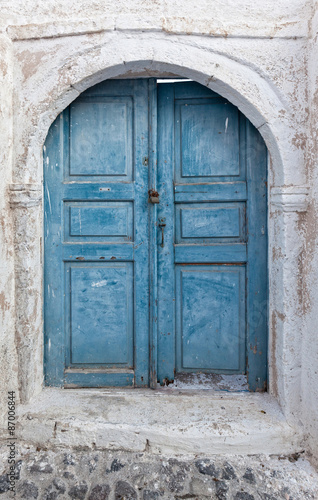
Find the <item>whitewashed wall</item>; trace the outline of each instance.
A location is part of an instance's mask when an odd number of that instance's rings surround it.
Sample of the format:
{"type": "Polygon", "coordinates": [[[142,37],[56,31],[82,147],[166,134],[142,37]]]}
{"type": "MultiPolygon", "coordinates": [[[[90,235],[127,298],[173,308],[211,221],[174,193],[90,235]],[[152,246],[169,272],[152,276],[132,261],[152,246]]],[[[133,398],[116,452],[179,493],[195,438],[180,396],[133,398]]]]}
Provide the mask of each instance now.
{"type": "Polygon", "coordinates": [[[307,215],[302,225],[306,235],[305,243],[299,271],[303,276],[301,288],[302,292],[302,309],[304,316],[304,321],[302,349],[302,377],[301,406],[302,410],[300,420],[308,436],[309,443],[314,455],[315,462],[318,463],[318,320],[318,196],[318,2],[315,0],[312,22],[310,26],[311,32],[311,38],[309,46],[308,73],[308,94],[310,117],[307,127],[307,158],[306,165],[308,173],[308,182],[311,187],[311,199],[307,215]]]}
{"type": "Polygon", "coordinates": [[[41,251],[42,225],[42,148],[49,126],[57,115],[86,88],[106,78],[120,76],[176,74],[194,79],[223,95],[240,108],[264,136],[270,155],[269,188],[270,370],[269,392],[281,403],[287,419],[301,428],[313,453],[318,455],[318,339],[317,330],[318,298],[317,203],[318,185],[317,162],[318,71],[317,66],[317,4],[308,0],[230,0],[226,1],[194,0],[95,1],[49,0],[45,2],[12,0],[1,3],[0,22],[1,80],[0,119],[0,303],[1,307],[0,388],[4,391],[17,389],[23,402],[40,392],[42,384],[42,274],[41,251]]]}

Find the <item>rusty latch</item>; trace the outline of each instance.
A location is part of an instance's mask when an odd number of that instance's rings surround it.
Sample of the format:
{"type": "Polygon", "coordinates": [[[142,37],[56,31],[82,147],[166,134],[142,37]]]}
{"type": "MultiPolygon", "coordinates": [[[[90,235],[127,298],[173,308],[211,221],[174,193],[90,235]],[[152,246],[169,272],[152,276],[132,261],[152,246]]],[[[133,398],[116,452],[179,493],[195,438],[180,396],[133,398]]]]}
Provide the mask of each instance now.
{"type": "Polygon", "coordinates": [[[148,201],[153,204],[159,204],[159,193],[156,191],[151,189],[151,190],[148,191],[149,198],[148,201]]]}

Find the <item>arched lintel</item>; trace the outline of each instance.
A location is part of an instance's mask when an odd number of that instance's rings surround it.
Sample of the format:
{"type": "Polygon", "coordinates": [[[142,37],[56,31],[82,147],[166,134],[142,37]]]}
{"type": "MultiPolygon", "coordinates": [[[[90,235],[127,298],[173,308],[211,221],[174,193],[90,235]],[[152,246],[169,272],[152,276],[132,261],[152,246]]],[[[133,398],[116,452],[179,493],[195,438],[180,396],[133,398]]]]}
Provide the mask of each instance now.
{"type": "Polygon", "coordinates": [[[161,40],[130,40],[128,47],[127,40],[119,42],[117,39],[101,47],[95,47],[65,59],[59,68],[56,77],[48,80],[58,84],[48,92],[50,96],[45,108],[41,107],[38,124],[29,144],[28,161],[39,161],[39,146],[44,144],[49,127],[59,113],[69,105],[84,90],[104,80],[111,78],[147,77],[173,74],[192,79],[210,88],[237,106],[259,131],[266,143],[275,173],[275,185],[284,185],[284,152],[291,150],[285,128],[291,126],[288,120],[290,113],[283,98],[277,89],[253,68],[226,55],[188,44],[161,40]]]}

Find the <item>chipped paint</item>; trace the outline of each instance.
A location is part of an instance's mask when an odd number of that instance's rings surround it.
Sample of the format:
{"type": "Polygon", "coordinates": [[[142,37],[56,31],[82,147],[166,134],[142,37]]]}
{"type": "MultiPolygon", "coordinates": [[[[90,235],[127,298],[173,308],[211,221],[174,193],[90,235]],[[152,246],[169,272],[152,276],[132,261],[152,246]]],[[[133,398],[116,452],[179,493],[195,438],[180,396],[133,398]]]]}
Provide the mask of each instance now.
{"type": "MultiPolygon", "coordinates": [[[[4,91],[0,106],[1,116],[0,131],[1,181],[0,251],[1,273],[0,282],[1,330],[6,348],[0,352],[0,388],[18,388],[24,402],[40,392],[42,387],[42,276],[40,239],[42,235],[41,189],[42,181],[42,148],[49,126],[60,112],[86,88],[107,78],[122,76],[182,76],[199,81],[237,105],[259,130],[266,142],[270,157],[269,186],[281,189],[269,202],[271,206],[269,218],[270,340],[270,393],[278,399],[289,422],[300,423],[308,438],[308,446],[318,457],[318,385],[316,365],[318,346],[316,331],[318,300],[318,253],[317,249],[318,191],[317,161],[318,151],[317,117],[318,111],[317,28],[317,2],[297,0],[273,2],[269,0],[257,4],[248,0],[230,1],[211,10],[204,1],[194,4],[189,0],[181,2],[150,1],[129,3],[121,1],[106,6],[99,0],[93,3],[69,1],[39,5],[32,0],[23,3],[13,0],[2,17],[0,38],[1,68],[0,80],[4,91]],[[290,187],[311,187],[307,195],[291,192],[290,187]],[[9,189],[11,183],[22,188],[9,189]]],[[[224,133],[229,130],[225,122],[224,133]]]]}

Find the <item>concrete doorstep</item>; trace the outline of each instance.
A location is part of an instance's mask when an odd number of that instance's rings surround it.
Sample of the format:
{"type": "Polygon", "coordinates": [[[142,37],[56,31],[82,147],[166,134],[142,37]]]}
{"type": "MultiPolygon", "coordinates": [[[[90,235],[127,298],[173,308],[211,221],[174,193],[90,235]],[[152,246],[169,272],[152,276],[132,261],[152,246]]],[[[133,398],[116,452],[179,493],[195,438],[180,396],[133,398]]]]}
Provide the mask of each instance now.
{"type": "Polygon", "coordinates": [[[18,406],[14,472],[10,471],[7,442],[0,449],[0,499],[77,500],[171,500],[175,499],[260,500],[316,500],[318,496],[318,475],[306,459],[302,447],[302,437],[286,421],[276,401],[267,394],[240,392],[229,392],[207,389],[186,389],[180,384],[153,390],[146,389],[46,389],[28,404],[18,406]]]}
{"type": "Polygon", "coordinates": [[[128,452],[144,452],[175,455],[186,454],[199,454],[207,456],[233,454],[290,454],[302,451],[302,436],[287,423],[276,401],[267,394],[241,392],[216,392],[212,390],[178,390],[167,387],[152,391],[148,389],[63,389],[47,388],[27,405],[19,405],[17,419],[17,437],[20,443],[46,449],[54,449],[59,448],[83,450],[122,450],[128,452]]]}

